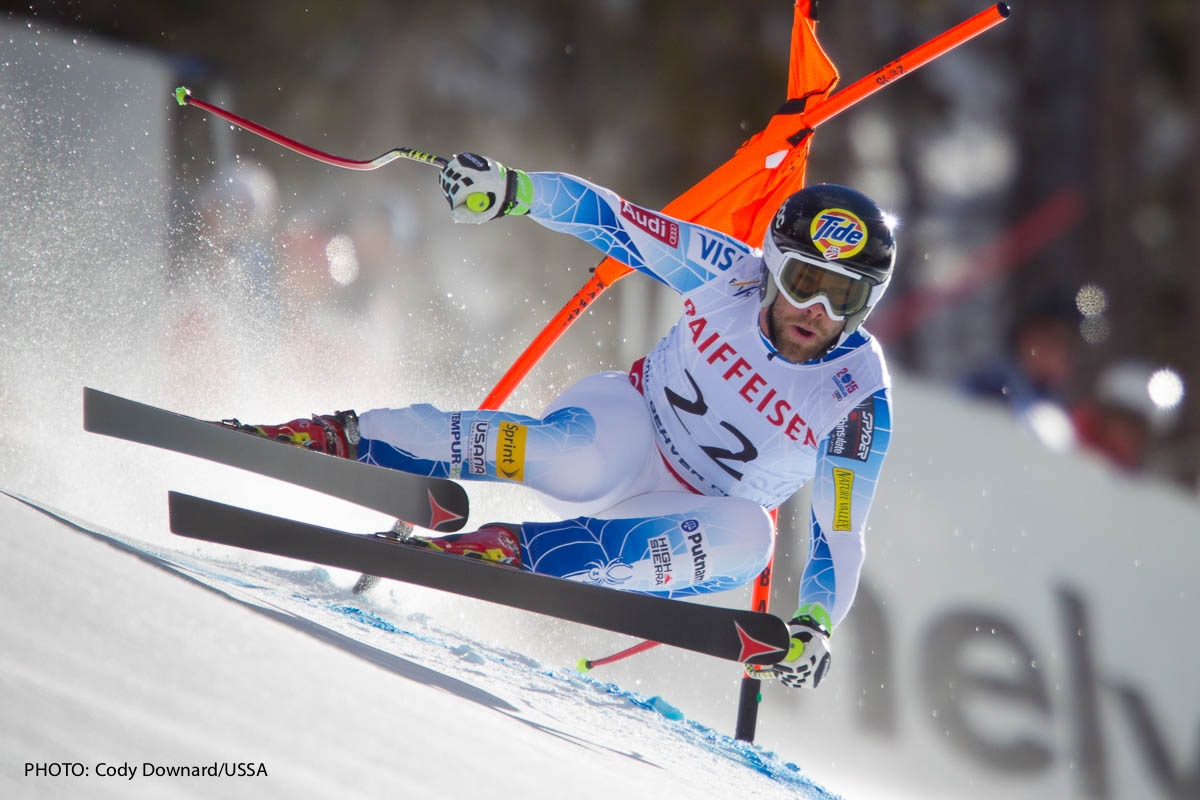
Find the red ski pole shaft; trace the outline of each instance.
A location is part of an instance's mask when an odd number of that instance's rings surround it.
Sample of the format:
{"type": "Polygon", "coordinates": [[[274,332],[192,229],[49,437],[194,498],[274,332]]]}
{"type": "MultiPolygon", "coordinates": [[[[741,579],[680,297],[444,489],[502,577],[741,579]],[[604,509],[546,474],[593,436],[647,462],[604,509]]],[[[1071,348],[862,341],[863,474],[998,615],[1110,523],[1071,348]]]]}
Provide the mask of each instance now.
{"type": "Polygon", "coordinates": [[[595,667],[616,662],[656,647],[660,643],[653,641],[644,641],[617,653],[602,658],[591,660],[582,657],[577,664],[578,671],[586,673],[595,667]]]}
{"type": "Polygon", "coordinates": [[[364,171],[375,170],[397,159],[406,159],[443,168],[448,162],[446,158],[407,147],[397,147],[373,159],[365,161],[354,160],[334,155],[318,150],[245,118],[192,96],[189,88],[180,85],[175,91],[175,98],[180,106],[191,105],[221,118],[248,131],[302,155],[327,164],[348,169],[364,171]]]}

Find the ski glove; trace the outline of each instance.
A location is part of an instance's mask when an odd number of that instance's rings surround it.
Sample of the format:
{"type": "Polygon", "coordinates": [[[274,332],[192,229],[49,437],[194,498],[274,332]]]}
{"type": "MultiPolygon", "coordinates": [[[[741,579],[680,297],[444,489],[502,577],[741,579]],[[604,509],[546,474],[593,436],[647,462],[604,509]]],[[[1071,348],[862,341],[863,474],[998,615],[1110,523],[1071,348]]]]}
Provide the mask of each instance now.
{"type": "MultiPolygon", "coordinates": [[[[807,609],[802,609],[790,620],[791,644],[789,651],[782,661],[766,667],[758,667],[746,664],[746,673],[748,677],[766,680],[778,680],[785,686],[792,688],[817,687],[828,670],[831,657],[829,642],[829,628],[816,617],[828,617],[822,612],[815,617],[810,613],[800,613],[807,609]]],[[[817,608],[818,613],[824,611],[817,608]]]]}
{"type": "Polygon", "coordinates": [[[460,153],[452,158],[440,173],[440,187],[451,208],[451,215],[455,222],[480,223],[506,215],[520,215],[529,213],[532,197],[532,183],[526,172],[506,168],[499,163],[472,153],[460,153]]]}

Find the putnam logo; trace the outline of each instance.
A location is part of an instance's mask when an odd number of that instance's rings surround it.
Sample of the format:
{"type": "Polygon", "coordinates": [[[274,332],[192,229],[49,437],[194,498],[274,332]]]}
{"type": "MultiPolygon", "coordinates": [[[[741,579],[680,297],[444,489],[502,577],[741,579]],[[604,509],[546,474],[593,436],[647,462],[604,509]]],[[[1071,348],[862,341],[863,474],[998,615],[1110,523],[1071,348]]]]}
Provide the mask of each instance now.
{"type": "Polygon", "coordinates": [[[852,487],[855,473],[849,469],[833,468],[833,477],[835,488],[835,502],[833,524],[833,531],[848,531],[852,530],[851,509],[852,487]]]}
{"type": "Polygon", "coordinates": [[[840,209],[826,209],[815,216],[810,227],[810,236],[817,249],[821,251],[825,259],[834,260],[852,257],[861,251],[868,240],[867,227],[860,218],[848,210],[840,209]]]}
{"type": "Polygon", "coordinates": [[[501,477],[511,480],[524,482],[525,477],[524,473],[526,448],[527,427],[518,423],[508,422],[501,422],[498,427],[497,448],[497,471],[501,477]]]}

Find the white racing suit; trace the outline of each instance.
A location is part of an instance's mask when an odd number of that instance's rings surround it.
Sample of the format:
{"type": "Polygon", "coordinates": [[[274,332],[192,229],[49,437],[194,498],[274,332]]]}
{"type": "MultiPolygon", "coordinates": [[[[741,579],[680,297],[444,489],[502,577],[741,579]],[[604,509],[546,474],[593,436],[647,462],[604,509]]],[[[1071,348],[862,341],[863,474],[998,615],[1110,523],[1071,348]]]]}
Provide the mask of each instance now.
{"type": "Polygon", "coordinates": [[[724,234],[633,206],[606,189],[561,173],[530,173],[535,191],[530,216],[545,227],[572,234],[681,293],[684,313],[672,330],[627,375],[613,372],[592,375],[566,390],[539,418],[498,411],[442,411],[426,404],[361,414],[359,459],[410,472],[454,479],[519,482],[541,493],[565,521],[523,523],[520,536],[523,565],[535,571],[628,590],[674,596],[731,589],[751,581],[766,565],[773,550],[773,529],[767,513],[813,480],[809,553],[799,589],[800,607],[814,607],[834,626],[846,615],[856,591],[863,557],[863,531],[891,434],[890,383],[880,346],[861,328],[824,357],[801,365],[782,359],[758,328],[760,252],[724,234]]]}

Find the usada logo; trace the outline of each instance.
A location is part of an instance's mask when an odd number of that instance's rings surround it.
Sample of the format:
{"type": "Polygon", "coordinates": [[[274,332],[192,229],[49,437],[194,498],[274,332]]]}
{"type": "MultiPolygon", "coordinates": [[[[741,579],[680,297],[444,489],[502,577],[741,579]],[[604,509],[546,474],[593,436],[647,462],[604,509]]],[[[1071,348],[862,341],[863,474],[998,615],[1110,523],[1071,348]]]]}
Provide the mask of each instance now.
{"type": "Polygon", "coordinates": [[[867,227],[858,216],[846,209],[826,209],[815,216],[810,227],[810,235],[814,244],[827,260],[834,260],[852,257],[861,251],[868,241],[867,227]]]}

